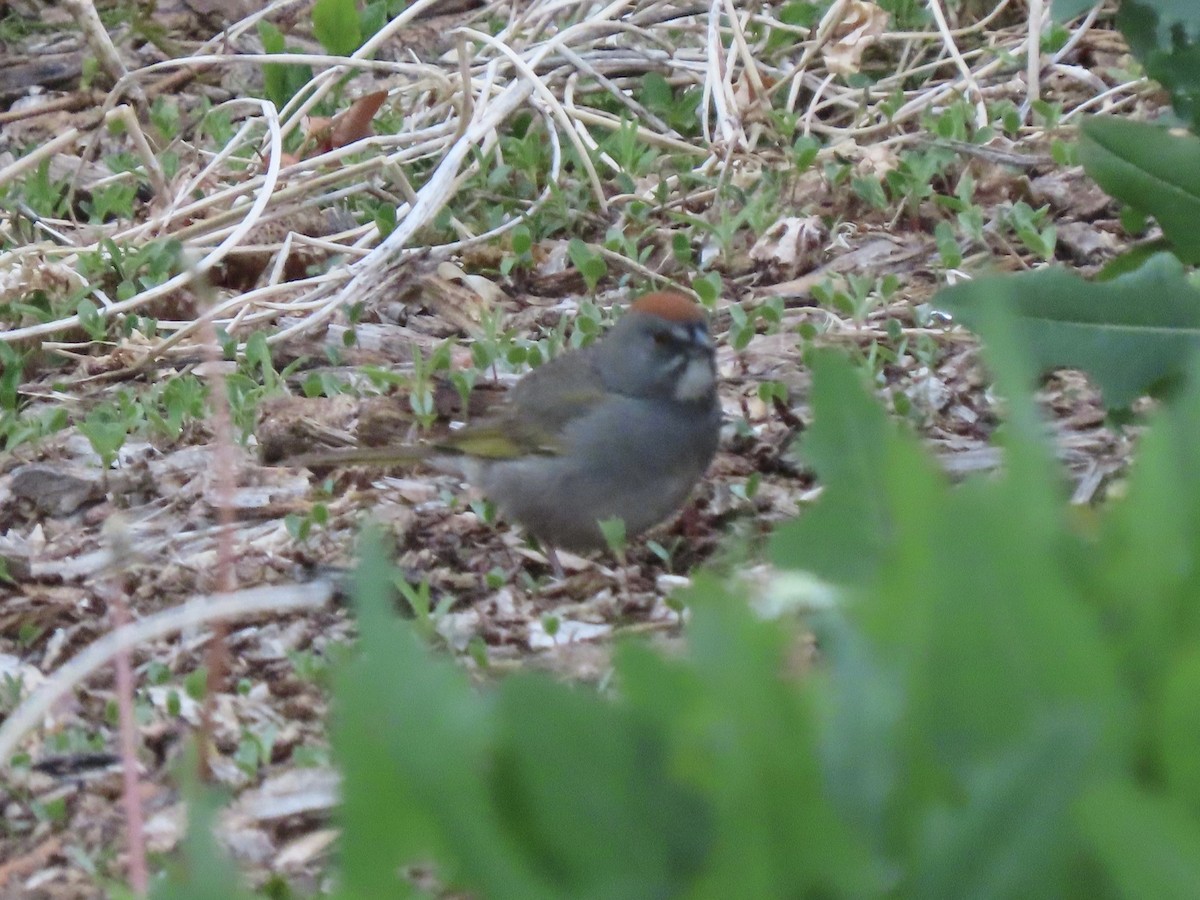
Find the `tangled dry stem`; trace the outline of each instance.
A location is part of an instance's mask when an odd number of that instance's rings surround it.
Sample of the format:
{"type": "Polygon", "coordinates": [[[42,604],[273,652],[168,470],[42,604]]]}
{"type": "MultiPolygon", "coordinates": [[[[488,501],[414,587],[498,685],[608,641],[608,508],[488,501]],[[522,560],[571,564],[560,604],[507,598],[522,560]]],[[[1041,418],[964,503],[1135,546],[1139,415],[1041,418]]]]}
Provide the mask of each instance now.
{"type": "MultiPolygon", "coordinates": [[[[119,119],[157,189],[145,219],[133,225],[83,225],[68,221],[39,221],[48,239],[0,255],[0,271],[19,271],[50,259],[71,270],[81,254],[99,252],[105,240],[131,244],[161,237],[181,240],[192,263],[175,277],[118,302],[91,288],[103,320],[137,313],[154,301],[192,287],[235,251],[249,247],[260,224],[283,221],[298,210],[325,207],[369,184],[388,183],[416,160],[438,160],[427,179],[399,205],[395,230],[381,242],[373,225],[356,227],[324,240],[320,246],[344,253],[350,264],[319,277],[283,282],[283,260],[304,238],[270,246],[278,255],[266,285],[219,300],[201,315],[236,338],[289,320],[268,339],[276,344],[312,332],[331,320],[348,300],[361,301],[387,286],[408,255],[418,250],[450,255],[515,227],[544,203],[562,170],[562,140],[572,143],[601,209],[610,202],[596,165],[615,172],[620,166],[600,152],[592,130],[621,128],[623,120],[587,101],[602,95],[615,97],[635,120],[639,138],[669,151],[693,156],[696,170],[721,175],[755,155],[765,130],[759,98],[784,93],[783,111],[797,115],[803,129],[829,142],[882,140],[904,134],[921,113],[960,94],[972,99],[982,117],[985,98],[1019,94],[1026,115],[1049,74],[1079,77],[1060,52],[1046,58],[1038,50],[1047,18],[1041,2],[1031,4],[1025,29],[986,30],[1013,2],[1005,0],[980,21],[954,28],[940,2],[931,3],[936,28],[928,32],[884,32],[878,40],[902,44],[897,70],[866,89],[850,86],[828,69],[822,54],[852,4],[836,2],[814,30],[786,25],[767,8],[739,9],[729,0],[714,0],[708,5],[619,1],[586,10],[549,0],[514,7],[497,1],[483,10],[488,17],[507,17],[508,24],[493,36],[467,23],[453,34],[456,49],[432,61],[396,62],[370,58],[434,6],[436,0],[415,2],[349,58],[317,54],[262,54],[253,28],[295,2],[273,2],[185,56],[130,71],[119,77],[91,134],[67,133],[0,171],[0,187],[87,137],[93,144],[109,120],[119,119]],[[169,184],[129,104],[174,72],[249,64],[300,63],[312,66],[317,77],[281,111],[265,99],[232,99],[218,107],[242,123],[238,133],[216,153],[179,138],[175,147],[185,162],[169,184]],[[553,144],[554,163],[541,196],[495,229],[475,235],[458,221],[460,240],[432,248],[419,246],[418,235],[447,207],[496,140],[503,123],[524,107],[540,115],[553,144]],[[282,148],[315,106],[348,76],[388,87],[390,102],[406,111],[401,130],[286,165],[282,148]],[[628,97],[624,90],[652,70],[674,83],[703,84],[703,144],[687,141],[628,97]],[[763,62],[765,36],[773,30],[795,34],[796,46],[775,65],[763,62]],[[1004,60],[1028,55],[1023,84],[1004,60]],[[898,109],[884,108],[898,90],[904,99],[898,109]]],[[[128,366],[174,355],[193,355],[206,321],[158,321],[159,334],[128,348],[128,366]]],[[[0,331],[2,342],[50,341],[80,324],[78,314],[0,331]]],[[[1064,116],[1119,107],[1136,96],[1143,83],[1135,81],[1105,89],[1064,111],[1064,116]]],[[[1095,22],[1096,9],[1075,26],[1068,45],[1075,45],[1095,22]]],[[[86,352],[88,342],[57,340],[56,350],[86,352]]]]}

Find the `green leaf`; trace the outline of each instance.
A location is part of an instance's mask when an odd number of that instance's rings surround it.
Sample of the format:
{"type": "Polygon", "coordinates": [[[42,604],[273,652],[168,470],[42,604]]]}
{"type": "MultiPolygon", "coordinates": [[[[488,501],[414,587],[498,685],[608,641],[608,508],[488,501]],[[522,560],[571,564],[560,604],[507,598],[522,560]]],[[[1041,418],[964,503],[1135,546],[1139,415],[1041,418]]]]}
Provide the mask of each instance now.
{"type": "Polygon", "coordinates": [[[502,726],[492,775],[510,839],[523,848],[532,866],[552,878],[555,895],[585,898],[651,898],[682,895],[702,864],[711,839],[711,814],[695,790],[682,786],[670,772],[660,727],[655,721],[609,702],[584,689],[572,689],[540,676],[513,676],[502,685],[496,711],[502,726]]]}
{"type": "Polygon", "coordinates": [[[91,413],[79,426],[80,430],[88,439],[95,452],[101,457],[102,465],[106,468],[111,466],[128,435],[129,423],[116,417],[109,409],[99,408],[91,413]]]}
{"type": "MultiPolygon", "coordinates": [[[[277,107],[282,107],[287,102],[287,66],[273,62],[263,64],[264,91],[268,99],[275,103],[277,107]]],[[[281,54],[287,51],[282,33],[272,23],[260,19],[257,26],[258,32],[266,54],[281,54]]]]}
{"type": "Polygon", "coordinates": [[[1161,83],[1170,93],[1175,112],[1195,129],[1200,122],[1200,6],[1190,0],[1125,0],[1120,4],[1116,21],[1117,26],[1125,36],[1134,54],[1144,65],[1148,75],[1161,83]]]}
{"type": "MultiPolygon", "coordinates": [[[[791,0],[779,8],[776,14],[781,23],[789,25],[809,27],[816,23],[820,7],[809,0],[791,0]]],[[[800,40],[800,36],[792,32],[774,28],[769,30],[766,52],[770,53],[785,47],[795,46],[800,40]]]]}
{"type": "Polygon", "coordinates": [[[1026,520],[1036,516],[1051,529],[1058,525],[1055,499],[1057,468],[1045,439],[1045,426],[1033,401],[1034,381],[1041,372],[1029,353],[1028,343],[1011,309],[1001,302],[986,302],[980,305],[975,318],[984,341],[985,358],[999,390],[1008,404],[1008,418],[997,437],[1006,450],[1006,462],[1010,483],[1027,494],[1026,520]]]}
{"type": "Polygon", "coordinates": [[[1172,799],[1151,794],[1129,782],[1119,781],[1096,787],[1087,793],[1081,801],[1079,816],[1081,827],[1092,848],[1096,863],[1109,875],[1117,890],[1116,895],[1133,900],[1152,897],[1156,900],[1192,900],[1200,883],[1200,824],[1188,810],[1172,799]]]}
{"type": "Polygon", "coordinates": [[[375,0],[366,4],[360,17],[359,16],[361,35],[360,45],[383,28],[389,20],[387,0],[375,0]]]}
{"type": "Polygon", "coordinates": [[[892,535],[894,517],[893,492],[938,479],[926,460],[922,460],[912,439],[903,436],[865,389],[860,373],[836,352],[814,352],[808,362],[814,378],[812,397],[814,423],[799,443],[798,453],[815,468],[826,490],[814,507],[799,519],[777,530],[771,541],[771,556],[776,565],[787,568],[803,568],[833,582],[865,583],[871,578],[892,535]],[[893,475],[896,468],[903,469],[904,475],[893,475]]]}
{"type": "MultiPolygon", "coordinates": [[[[263,65],[264,91],[266,98],[282,109],[292,97],[312,79],[312,69],[307,65],[270,62],[263,65]]],[[[288,52],[283,35],[275,26],[268,22],[259,20],[257,28],[264,47],[264,51],[269,54],[282,54],[288,52]]]]}
{"type": "Polygon", "coordinates": [[[1052,11],[1054,18],[1060,22],[1064,22],[1084,14],[1095,5],[1095,0],[1053,0],[1052,11]]]}
{"type": "Polygon", "coordinates": [[[1165,239],[1159,238],[1132,247],[1128,250],[1120,253],[1105,263],[1096,277],[1098,282],[1108,281],[1119,276],[1129,274],[1136,271],[1143,266],[1150,257],[1161,252],[1171,252],[1171,246],[1165,239]]]}
{"type": "Polygon", "coordinates": [[[572,238],[568,243],[568,255],[572,262],[585,280],[589,292],[594,292],[598,283],[607,273],[607,265],[602,257],[583,241],[577,238],[572,238]]]}
{"type": "Polygon", "coordinates": [[[328,53],[338,56],[350,56],[363,42],[361,26],[356,0],[316,0],[312,11],[314,35],[328,53]]]}
{"type": "Polygon", "coordinates": [[[905,703],[904,692],[893,671],[881,665],[874,647],[835,610],[816,618],[814,632],[828,662],[828,673],[817,695],[821,720],[821,756],[830,798],[846,820],[879,852],[887,846],[887,806],[901,774],[897,737],[905,703]]]}
{"type": "Polygon", "coordinates": [[[1108,193],[1137,210],[1154,215],[1168,239],[1185,262],[1200,263],[1200,230],[1195,226],[1200,217],[1200,139],[1190,135],[1173,134],[1164,127],[1112,116],[1097,116],[1086,119],[1080,130],[1080,160],[1088,174],[1108,193]]]}
{"type": "Polygon", "coordinates": [[[11,411],[18,408],[19,389],[24,375],[24,356],[7,343],[0,343],[0,410],[11,411]]]}
{"type": "MultiPolygon", "coordinates": [[[[1186,391],[1155,414],[1153,424],[1140,439],[1138,451],[1121,498],[1112,503],[1093,544],[1091,557],[1073,570],[1084,583],[1084,591],[1102,611],[1115,636],[1129,680],[1140,693],[1160,697],[1168,674],[1200,641],[1200,608],[1194,600],[1200,593],[1200,471],[1196,464],[1196,447],[1200,445],[1200,357],[1190,367],[1186,391]]],[[[1160,727],[1157,718],[1139,723],[1147,733],[1160,727]]]]}
{"type": "Polygon", "coordinates": [[[715,304],[723,287],[721,275],[713,270],[692,280],[692,288],[697,294],[702,305],[711,310],[715,304]]]}
{"type": "Polygon", "coordinates": [[[244,352],[246,360],[251,366],[261,372],[264,376],[274,373],[274,368],[269,345],[263,332],[255,331],[247,339],[244,352]]]}
{"type": "Polygon", "coordinates": [[[659,722],[667,736],[674,771],[682,772],[710,801],[713,814],[713,843],[702,878],[688,896],[710,898],[746,897],[873,896],[882,883],[881,872],[825,796],[816,735],[816,718],[800,685],[780,675],[788,633],[776,623],[759,621],[710,579],[700,578],[685,598],[693,613],[687,660],[668,660],[641,646],[622,646],[618,662],[618,679],[631,705],[651,721],[659,722]]]}
{"type": "Polygon", "coordinates": [[[350,896],[407,896],[415,891],[396,875],[400,866],[433,856],[441,863],[440,874],[448,879],[467,878],[487,896],[550,897],[509,850],[492,806],[486,776],[492,728],[485,702],[472,691],[464,673],[448,660],[434,659],[392,611],[392,570],[385,562],[378,535],[367,534],[354,590],[361,637],[358,657],[337,675],[333,747],[344,772],[341,852],[343,884],[350,896]]]}
{"type": "Polygon", "coordinates": [[[1076,843],[1071,824],[1074,802],[1085,781],[1097,736],[1097,723],[1081,713],[1045,716],[1013,745],[1001,751],[995,760],[975,767],[965,780],[965,797],[961,804],[936,806],[923,824],[915,857],[914,887],[910,896],[994,898],[1021,897],[1061,897],[1066,893],[1068,868],[1076,843]]]}
{"type": "Polygon", "coordinates": [[[664,77],[659,73],[651,70],[644,74],[642,80],[642,87],[639,98],[642,104],[652,111],[662,111],[668,109],[674,98],[672,90],[664,77]]]}
{"type": "Polygon", "coordinates": [[[1162,410],[1139,444],[1138,458],[1133,463],[1123,496],[1113,502],[1081,564],[1072,567],[1072,575],[1081,581],[1081,590],[1104,615],[1110,630],[1121,639],[1116,643],[1128,679],[1142,691],[1159,678],[1165,660],[1173,658],[1175,648],[1200,638],[1200,609],[1195,602],[1200,583],[1197,561],[1200,550],[1200,473],[1196,466],[1195,448],[1200,445],[1200,382],[1194,373],[1187,390],[1171,407],[1162,410]]]}
{"type": "Polygon", "coordinates": [[[513,252],[517,254],[524,254],[531,251],[533,243],[532,236],[527,225],[521,224],[514,228],[511,234],[511,243],[513,252]]]}
{"type": "Polygon", "coordinates": [[[76,308],[76,312],[79,318],[81,327],[95,340],[103,339],[105,332],[104,323],[99,313],[98,307],[88,299],[84,298],[79,301],[76,308]]]}
{"type": "Polygon", "coordinates": [[[1200,292],[1189,283],[1178,260],[1168,254],[1157,254],[1136,271],[1102,283],[1089,283],[1063,269],[1051,268],[1010,276],[985,277],[944,289],[934,298],[933,306],[948,311],[969,327],[976,328],[991,305],[1004,307],[1015,316],[1018,340],[1039,372],[1064,367],[1082,369],[1099,384],[1109,409],[1126,408],[1141,395],[1169,389],[1182,377],[1193,349],[1200,345],[1200,292]]]}
{"type": "MultiPolygon", "coordinates": [[[[1080,601],[1062,563],[1063,521],[1058,507],[1046,508],[1047,485],[1024,470],[988,479],[974,479],[952,490],[943,486],[922,496],[911,491],[896,505],[894,544],[876,590],[852,609],[882,652],[881,658],[906,688],[908,703],[903,751],[911,767],[902,783],[909,794],[935,796],[939,785],[985,762],[995,747],[1017,739],[1045,715],[1066,708],[1091,707],[1114,692],[1112,661],[1092,610],[1080,601]]],[[[1119,708],[1114,698],[1102,717],[1097,709],[1093,715],[1107,724],[1119,708]]],[[[898,801],[901,810],[916,803],[898,801]]]]}
{"type": "Polygon", "coordinates": [[[1200,744],[1200,705],[1196,702],[1200,694],[1200,648],[1193,646],[1174,663],[1166,674],[1159,716],[1159,751],[1166,778],[1173,795],[1189,805],[1192,810],[1200,810],[1200,753],[1196,752],[1200,744]]]}
{"type": "Polygon", "coordinates": [[[849,574],[858,594],[846,612],[863,627],[878,655],[876,663],[904,688],[906,726],[900,748],[911,769],[899,781],[910,802],[896,801],[902,818],[916,805],[911,796],[936,791],[938,783],[983,763],[996,744],[1015,740],[1050,710],[1086,702],[1112,688],[1112,661],[1102,642],[1093,611],[1078,601],[1061,561],[1066,542],[1061,505],[1054,501],[1057,480],[1027,388],[1029,366],[1021,361],[1019,337],[995,310],[981,316],[994,338],[994,362],[1013,414],[1005,474],[971,481],[952,490],[866,394],[848,363],[826,354],[812,356],[814,420],[803,449],[815,463],[826,490],[814,508],[781,531],[772,549],[780,567],[809,567],[827,579],[849,574]],[[1022,647],[1021,666],[1008,662],[1016,646],[1022,647]]]}
{"type": "Polygon", "coordinates": [[[599,520],[597,524],[608,548],[618,559],[622,558],[628,543],[627,531],[624,520],[619,517],[615,517],[603,520],[599,520]]]}

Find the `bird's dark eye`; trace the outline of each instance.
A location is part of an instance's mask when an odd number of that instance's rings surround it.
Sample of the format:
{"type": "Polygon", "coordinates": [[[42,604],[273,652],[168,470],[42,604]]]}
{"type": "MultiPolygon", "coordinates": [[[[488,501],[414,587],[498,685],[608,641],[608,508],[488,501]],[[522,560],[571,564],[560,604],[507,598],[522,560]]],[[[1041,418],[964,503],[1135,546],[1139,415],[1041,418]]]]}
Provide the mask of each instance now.
{"type": "Polygon", "coordinates": [[[660,347],[666,347],[672,343],[671,335],[665,332],[657,332],[653,334],[653,339],[656,345],[660,347]]]}

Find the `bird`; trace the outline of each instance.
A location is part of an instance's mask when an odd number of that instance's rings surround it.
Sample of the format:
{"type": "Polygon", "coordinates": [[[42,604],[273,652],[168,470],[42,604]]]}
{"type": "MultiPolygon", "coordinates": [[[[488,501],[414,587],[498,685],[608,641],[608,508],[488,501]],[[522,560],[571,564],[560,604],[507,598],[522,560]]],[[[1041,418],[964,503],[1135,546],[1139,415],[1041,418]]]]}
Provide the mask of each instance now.
{"type": "Polygon", "coordinates": [[[615,518],[623,521],[627,537],[634,537],[678,511],[708,467],[717,450],[722,419],[714,346],[703,309],[680,291],[664,290],[645,294],[632,303],[612,328],[590,345],[567,351],[531,371],[515,384],[494,416],[462,427],[437,442],[396,447],[350,448],[300,456],[290,462],[308,466],[365,463],[392,465],[432,456],[455,459],[462,474],[494,501],[503,516],[521,525],[541,543],[557,576],[563,575],[554,547],[582,554],[607,546],[599,523],[615,518]]]}

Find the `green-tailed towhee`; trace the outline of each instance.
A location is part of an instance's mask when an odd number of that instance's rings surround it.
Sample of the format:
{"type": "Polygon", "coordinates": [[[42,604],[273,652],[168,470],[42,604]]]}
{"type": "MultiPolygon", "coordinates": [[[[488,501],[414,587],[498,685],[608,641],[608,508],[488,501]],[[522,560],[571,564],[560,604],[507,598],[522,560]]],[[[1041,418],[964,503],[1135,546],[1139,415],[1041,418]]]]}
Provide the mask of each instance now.
{"type": "Polygon", "coordinates": [[[677,510],[708,466],[717,448],[721,417],[717,395],[714,350],[703,311],[680,292],[664,291],[647,294],[634,302],[611,330],[587,348],[568,351],[529,373],[512,388],[499,415],[458,430],[436,444],[413,447],[352,449],[313,454],[293,461],[299,464],[366,463],[394,464],[429,455],[460,456],[464,475],[495,501],[503,514],[518,522],[545,544],[579,552],[606,546],[597,521],[621,518],[630,537],[644,531],[677,510]]]}

